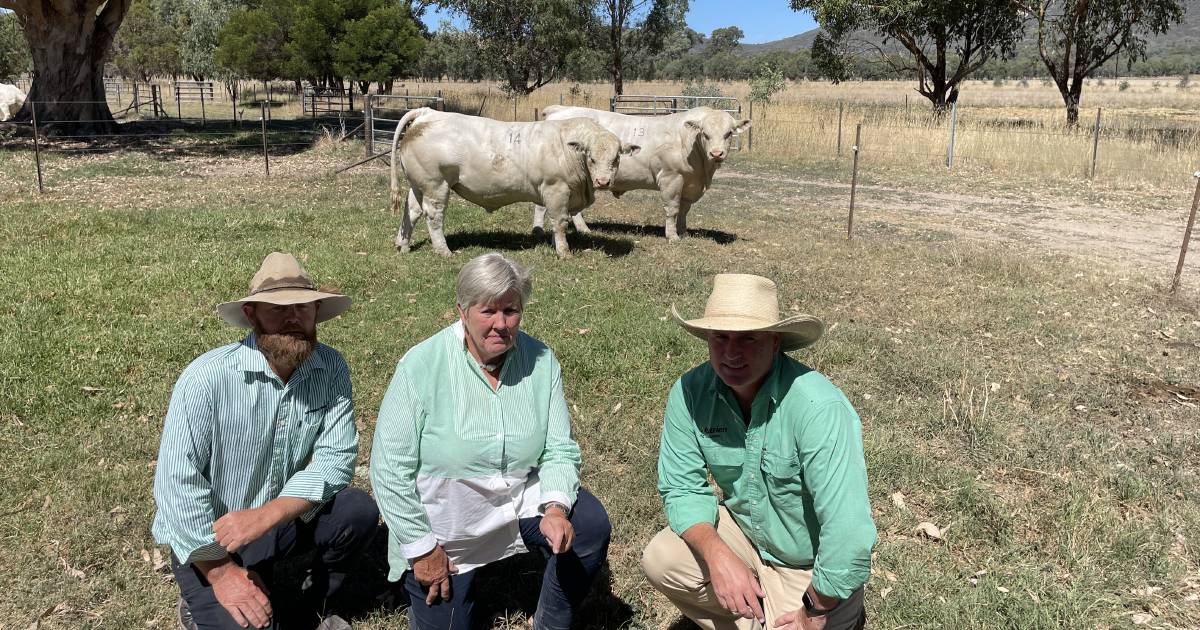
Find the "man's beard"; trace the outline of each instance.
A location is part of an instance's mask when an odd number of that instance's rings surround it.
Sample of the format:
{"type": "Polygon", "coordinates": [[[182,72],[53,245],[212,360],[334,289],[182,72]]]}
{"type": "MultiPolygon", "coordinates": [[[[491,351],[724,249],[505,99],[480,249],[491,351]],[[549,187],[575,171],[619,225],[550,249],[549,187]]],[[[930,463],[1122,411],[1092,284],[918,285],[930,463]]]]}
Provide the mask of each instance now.
{"type": "Polygon", "coordinates": [[[295,334],[267,334],[256,330],[256,341],[258,348],[274,368],[284,372],[292,372],[303,363],[314,350],[316,343],[315,334],[299,336],[295,334]]]}

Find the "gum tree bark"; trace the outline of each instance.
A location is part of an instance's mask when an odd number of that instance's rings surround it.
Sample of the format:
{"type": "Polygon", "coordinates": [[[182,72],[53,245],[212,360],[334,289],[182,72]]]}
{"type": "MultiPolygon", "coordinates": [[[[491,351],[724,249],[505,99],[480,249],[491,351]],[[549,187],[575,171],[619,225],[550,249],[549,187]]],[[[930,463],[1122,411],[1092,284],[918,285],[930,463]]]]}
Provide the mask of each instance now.
{"type": "Polygon", "coordinates": [[[46,122],[44,129],[47,134],[95,134],[116,132],[117,127],[107,103],[103,82],[104,63],[118,29],[128,10],[131,0],[0,0],[0,8],[14,10],[23,29],[33,59],[34,79],[24,106],[16,116],[17,120],[29,121],[32,117],[32,108],[35,101],[39,123],[46,122]]]}

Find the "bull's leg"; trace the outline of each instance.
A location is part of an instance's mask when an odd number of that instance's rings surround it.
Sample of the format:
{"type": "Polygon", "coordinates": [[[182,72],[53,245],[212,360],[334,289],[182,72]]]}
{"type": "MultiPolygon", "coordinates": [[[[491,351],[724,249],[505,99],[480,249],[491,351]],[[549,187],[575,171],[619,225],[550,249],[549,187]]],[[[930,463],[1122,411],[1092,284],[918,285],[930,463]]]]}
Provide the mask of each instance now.
{"type": "Polygon", "coordinates": [[[687,216],[690,210],[691,203],[687,201],[681,200],[679,206],[675,221],[677,237],[682,238],[687,236],[687,216]]]}
{"type": "Polygon", "coordinates": [[[448,184],[443,184],[436,192],[426,195],[422,204],[422,208],[427,220],[432,248],[438,254],[446,257],[453,255],[448,246],[443,232],[444,212],[448,204],[449,188],[448,184]]]}
{"type": "Polygon", "coordinates": [[[532,233],[539,236],[544,233],[544,221],[547,210],[545,206],[534,204],[533,211],[533,218],[532,233]]]}
{"type": "Polygon", "coordinates": [[[419,212],[421,207],[421,201],[415,189],[411,188],[404,202],[402,212],[402,220],[400,229],[397,234],[395,241],[396,248],[402,253],[408,253],[410,249],[414,223],[419,216],[419,212]]]}
{"type": "Polygon", "coordinates": [[[584,220],[581,212],[571,215],[571,220],[574,226],[579,233],[590,233],[591,230],[584,220]]]}
{"type": "Polygon", "coordinates": [[[566,199],[556,202],[551,202],[548,206],[553,223],[554,237],[554,241],[556,253],[560,259],[570,258],[571,254],[566,236],[566,228],[568,221],[568,212],[566,206],[566,199]]]}
{"type": "Polygon", "coordinates": [[[678,198],[667,200],[664,206],[665,214],[665,235],[669,242],[675,242],[681,239],[678,232],[680,203],[678,198]]]}

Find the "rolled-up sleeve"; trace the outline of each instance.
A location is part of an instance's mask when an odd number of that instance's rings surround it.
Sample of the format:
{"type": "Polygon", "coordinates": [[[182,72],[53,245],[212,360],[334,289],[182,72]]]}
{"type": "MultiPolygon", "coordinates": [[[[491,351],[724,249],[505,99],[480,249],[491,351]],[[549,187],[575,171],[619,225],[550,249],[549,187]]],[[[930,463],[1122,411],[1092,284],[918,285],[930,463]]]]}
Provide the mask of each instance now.
{"type": "Polygon", "coordinates": [[[577,497],[581,461],[580,446],[572,439],[569,413],[563,390],[561,367],[557,361],[553,360],[553,375],[551,383],[547,430],[545,446],[539,462],[539,478],[541,489],[541,503],[556,501],[572,507],[577,497]]]}
{"type": "Polygon", "coordinates": [[[215,517],[210,480],[206,477],[210,455],[214,410],[211,391],[201,376],[185,372],[174,387],[166,416],[156,467],[153,492],[158,512],[154,534],[158,542],[169,545],[180,562],[188,563],[200,560],[215,560],[225,557],[226,551],[215,539],[213,528],[215,517]]]}
{"type": "Polygon", "coordinates": [[[287,480],[282,488],[280,496],[304,499],[317,505],[301,516],[302,521],[309,521],[318,513],[322,505],[340,491],[348,486],[352,479],[358,451],[358,438],[354,418],[353,394],[350,373],[345,363],[339,362],[329,375],[331,394],[329,405],[324,413],[322,428],[315,441],[310,463],[287,480]]]}
{"type": "Polygon", "coordinates": [[[398,366],[382,403],[373,441],[370,480],[381,513],[391,533],[400,544],[403,555],[411,560],[430,551],[437,544],[416,484],[417,475],[420,465],[420,439],[424,424],[424,412],[422,404],[406,372],[405,364],[401,362],[398,366]]]}
{"type": "Polygon", "coordinates": [[[682,379],[673,385],[668,398],[663,431],[661,436],[658,463],[658,490],[663,502],[669,525],[674,532],[681,535],[689,528],[700,523],[716,524],[717,514],[717,500],[712,488],[708,485],[705,461],[698,441],[694,421],[688,407],[682,379]]]}
{"type": "Polygon", "coordinates": [[[828,596],[845,598],[869,579],[871,552],[876,536],[867,489],[867,475],[862,443],[860,419],[848,402],[838,401],[817,407],[805,421],[798,424],[797,441],[805,484],[811,493],[820,529],[818,552],[814,563],[812,584],[817,591],[828,596]]]}

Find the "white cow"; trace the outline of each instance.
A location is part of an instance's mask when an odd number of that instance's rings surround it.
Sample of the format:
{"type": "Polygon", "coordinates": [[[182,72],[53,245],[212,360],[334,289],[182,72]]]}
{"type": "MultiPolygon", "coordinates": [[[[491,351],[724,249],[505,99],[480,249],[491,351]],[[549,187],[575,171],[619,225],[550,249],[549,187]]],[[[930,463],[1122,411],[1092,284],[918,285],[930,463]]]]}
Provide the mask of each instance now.
{"type": "MultiPolygon", "coordinates": [[[[617,197],[629,190],[659,190],[665,209],[665,236],[672,242],[686,235],[686,218],[691,206],[700,199],[711,185],[715,171],[727,157],[732,136],[751,127],[751,120],[737,120],[726,112],[700,107],[665,116],[635,116],[574,106],[551,106],[544,109],[546,120],[562,120],[582,117],[594,120],[624,141],[638,143],[643,149],[636,157],[622,160],[616,177],[608,189],[617,197]]],[[[534,231],[541,230],[544,221],[545,207],[534,207],[534,231]]],[[[580,213],[571,217],[577,229],[582,232],[589,231],[580,213]]]]}
{"type": "Polygon", "coordinates": [[[13,85],[0,83],[0,122],[8,120],[15,116],[22,106],[25,100],[26,96],[20,89],[13,85]]]}
{"type": "Polygon", "coordinates": [[[537,122],[506,122],[421,108],[406,113],[399,122],[392,144],[391,190],[393,211],[399,210],[402,202],[397,170],[402,168],[409,183],[409,193],[404,197],[402,224],[395,243],[400,252],[409,251],[413,222],[422,215],[426,216],[433,250],[442,255],[451,255],[443,233],[443,216],[451,191],[490,212],[516,202],[533,202],[549,209],[554,223],[555,247],[560,258],[570,256],[565,234],[567,218],[594,203],[594,188],[607,189],[622,155],[635,154],[639,147],[625,144],[592,120],[580,119],[537,122]]]}

